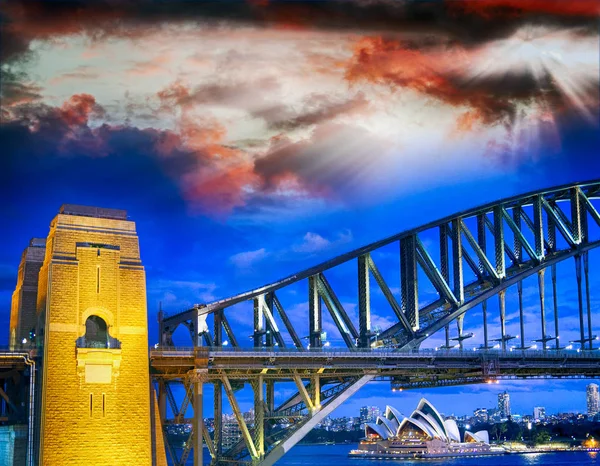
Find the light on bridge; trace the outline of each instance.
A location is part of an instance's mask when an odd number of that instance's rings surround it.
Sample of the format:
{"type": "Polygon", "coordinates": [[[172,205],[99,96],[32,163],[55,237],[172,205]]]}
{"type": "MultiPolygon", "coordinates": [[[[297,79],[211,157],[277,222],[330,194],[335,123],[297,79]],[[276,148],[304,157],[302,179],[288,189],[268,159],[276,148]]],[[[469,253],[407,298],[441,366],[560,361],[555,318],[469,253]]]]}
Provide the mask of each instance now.
{"type": "Polygon", "coordinates": [[[222,346],[228,346],[229,343],[226,339],[224,342],[223,340],[222,346]]]}

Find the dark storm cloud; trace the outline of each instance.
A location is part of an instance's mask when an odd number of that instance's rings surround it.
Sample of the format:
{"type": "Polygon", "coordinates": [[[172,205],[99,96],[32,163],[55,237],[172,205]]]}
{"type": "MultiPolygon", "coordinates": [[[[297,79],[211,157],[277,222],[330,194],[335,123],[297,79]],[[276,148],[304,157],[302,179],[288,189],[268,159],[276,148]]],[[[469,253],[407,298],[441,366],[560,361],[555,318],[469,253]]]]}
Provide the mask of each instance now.
{"type": "Polygon", "coordinates": [[[391,33],[396,32],[408,33],[413,32],[445,36],[468,45],[505,36],[526,22],[569,27],[580,27],[593,33],[597,31],[598,6],[595,0],[564,1],[542,0],[486,0],[471,2],[463,0],[434,1],[430,2],[390,0],[309,2],[305,1],[239,2],[196,2],[148,0],[142,1],[76,1],[46,2],[22,0],[2,3],[2,42],[0,58],[4,61],[21,58],[27,54],[30,42],[35,39],[45,40],[55,36],[83,33],[94,39],[116,36],[135,38],[162,23],[193,22],[210,22],[220,24],[244,24],[262,27],[297,28],[391,33]]]}
{"type": "MultiPolygon", "coordinates": [[[[169,132],[152,129],[141,130],[136,127],[103,125],[92,129],[88,124],[88,118],[101,109],[90,94],[74,95],[61,108],[38,104],[18,106],[13,120],[0,125],[0,139],[3,143],[3,156],[0,162],[0,171],[2,175],[2,188],[7,198],[17,198],[42,179],[44,185],[54,185],[58,191],[67,186],[72,190],[107,192],[143,193],[153,198],[157,206],[163,204],[160,193],[164,190],[172,192],[178,177],[198,166],[199,153],[181,150],[176,136],[169,132]]],[[[174,195],[170,194],[165,198],[173,200],[174,195]]]]}
{"type": "Polygon", "coordinates": [[[18,73],[11,70],[6,70],[2,75],[0,82],[0,102],[4,110],[10,107],[27,104],[41,99],[41,87],[27,82],[27,77],[22,73],[18,73]]]}
{"type": "MultiPolygon", "coordinates": [[[[112,181],[113,174],[125,173],[131,177],[131,183],[124,180],[121,189],[131,185],[144,186],[140,193],[147,191],[157,196],[161,187],[144,179],[149,166],[160,170],[170,190],[174,182],[178,189],[178,197],[188,202],[192,209],[205,213],[218,214],[229,211],[235,206],[243,203],[243,187],[253,181],[252,163],[242,161],[230,164],[232,158],[240,158],[241,153],[220,143],[222,136],[221,128],[210,123],[190,121],[183,124],[182,133],[151,128],[140,129],[126,125],[112,125],[105,123],[100,126],[91,126],[88,120],[103,112],[103,108],[97,105],[93,96],[86,94],[77,94],[68,99],[60,108],[41,104],[20,105],[12,111],[11,119],[0,125],[0,135],[4,150],[0,168],[3,178],[3,188],[14,186],[15,191],[8,190],[6,194],[12,196],[25,186],[20,180],[27,179],[31,170],[52,176],[53,170],[66,163],[70,166],[65,170],[75,176],[66,183],[84,190],[92,188],[95,183],[77,183],[87,177],[99,184],[105,178],[112,181]],[[95,165],[99,166],[97,172],[91,168],[95,165]],[[137,165],[139,172],[131,172],[137,165]],[[224,158],[227,164],[221,165],[224,158]]],[[[63,172],[56,178],[63,179],[63,172]]]]}

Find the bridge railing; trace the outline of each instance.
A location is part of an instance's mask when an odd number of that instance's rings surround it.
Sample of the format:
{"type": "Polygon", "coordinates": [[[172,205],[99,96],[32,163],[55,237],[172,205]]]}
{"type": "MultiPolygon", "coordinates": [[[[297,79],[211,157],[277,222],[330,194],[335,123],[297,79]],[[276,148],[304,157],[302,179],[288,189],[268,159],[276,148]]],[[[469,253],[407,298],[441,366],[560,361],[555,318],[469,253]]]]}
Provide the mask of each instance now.
{"type": "Polygon", "coordinates": [[[169,347],[167,348],[155,348],[150,350],[150,357],[174,357],[191,356],[200,350],[210,356],[242,355],[250,357],[257,356],[280,355],[278,356],[290,355],[308,357],[318,354],[326,355],[332,357],[347,357],[352,356],[406,358],[417,357],[446,357],[469,358],[478,357],[537,358],[543,358],[554,359],[563,357],[588,359],[593,358],[600,359],[600,350],[582,350],[578,349],[568,350],[513,349],[509,350],[493,349],[464,351],[440,349],[426,349],[405,351],[392,351],[388,348],[375,348],[371,349],[357,348],[313,348],[303,351],[293,348],[264,347],[266,348],[240,347],[169,347]]]}

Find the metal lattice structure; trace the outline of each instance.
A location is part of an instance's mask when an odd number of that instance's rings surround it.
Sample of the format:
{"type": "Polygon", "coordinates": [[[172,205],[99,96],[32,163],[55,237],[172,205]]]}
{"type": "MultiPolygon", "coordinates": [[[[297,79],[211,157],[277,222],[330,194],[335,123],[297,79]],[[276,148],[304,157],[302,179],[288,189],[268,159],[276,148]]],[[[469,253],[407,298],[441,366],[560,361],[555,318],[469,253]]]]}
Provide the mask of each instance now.
{"type": "MultiPolygon", "coordinates": [[[[201,422],[194,421],[194,442],[187,442],[182,459],[195,444],[199,454],[197,431],[202,430],[215,464],[235,463],[272,464],[318,422],[369,380],[384,377],[395,389],[480,382],[491,377],[571,376],[599,374],[595,355],[589,279],[589,251],[600,245],[600,215],[594,204],[600,195],[600,181],[534,192],[472,209],[365,246],[272,284],[233,297],[201,305],[175,315],[159,316],[161,352],[173,346],[173,332],[182,325],[188,328],[195,350],[190,357],[178,352],[173,358],[157,352],[151,366],[158,381],[163,420],[171,383],[182,383],[191,388],[190,376],[201,386],[203,381],[214,383],[215,432],[212,439],[201,422]],[[473,334],[464,332],[464,314],[481,305],[484,337],[480,351],[469,364],[440,370],[433,363],[426,367],[395,361],[394,371],[385,366],[391,359],[382,353],[418,352],[423,341],[443,329],[446,342],[440,349],[451,358],[473,334]],[[506,293],[516,288],[519,303],[520,345],[516,348],[525,362],[534,360],[526,343],[523,304],[523,279],[538,275],[541,333],[535,341],[541,343],[541,358],[521,366],[510,365],[508,342],[516,337],[506,332],[506,293]],[[591,359],[583,365],[571,364],[570,353],[560,343],[556,264],[574,259],[578,298],[579,338],[571,342],[591,359]],[[253,302],[252,350],[271,353],[259,363],[242,363],[244,349],[228,320],[227,309],[245,301],[253,302]],[[357,270],[357,320],[347,312],[327,276],[335,267],[354,262],[357,270]],[[293,324],[277,294],[300,281],[306,281],[308,344],[302,342],[302,331],[293,324]],[[329,314],[349,354],[368,354],[369,365],[349,368],[347,359],[323,347],[323,307],[329,314]],[[227,451],[221,451],[221,417],[223,390],[240,425],[241,440],[227,451]],[[400,266],[399,299],[392,291],[399,283],[387,283],[372,254],[395,243],[400,266]],[[378,286],[396,321],[377,333],[372,326],[372,287],[378,286]],[[255,401],[253,426],[247,426],[236,402],[235,390],[246,382],[253,385],[255,401]],[[280,406],[274,406],[275,381],[294,382],[298,393],[280,406]],[[499,313],[499,338],[489,339],[487,301],[497,297],[499,313]],[[547,332],[545,278],[546,270],[551,270],[554,335],[547,332]],[[423,303],[419,293],[423,279],[435,290],[435,299],[423,303]],[[278,363],[283,354],[297,354],[295,361],[284,367],[278,363]],[[277,430],[279,419],[287,419],[292,427],[283,433],[277,430]],[[223,351],[224,332],[234,356],[223,351]],[[319,353],[318,364],[308,363],[319,353]],[[450,324],[457,322],[454,338],[450,324]],[[210,315],[213,329],[208,327],[210,315]]],[[[198,389],[186,389],[187,402],[199,404],[198,389]]],[[[181,421],[186,409],[172,406],[173,418],[181,421]]],[[[176,465],[185,463],[178,456],[171,455],[176,465]]]]}

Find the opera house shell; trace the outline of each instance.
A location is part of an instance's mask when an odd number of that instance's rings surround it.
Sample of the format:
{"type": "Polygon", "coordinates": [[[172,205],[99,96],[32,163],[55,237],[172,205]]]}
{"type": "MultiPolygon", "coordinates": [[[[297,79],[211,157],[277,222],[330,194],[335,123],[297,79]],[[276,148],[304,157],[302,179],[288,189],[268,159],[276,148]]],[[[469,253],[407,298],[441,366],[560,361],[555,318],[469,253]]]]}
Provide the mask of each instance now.
{"type": "Polygon", "coordinates": [[[470,432],[466,431],[462,442],[459,429],[454,419],[444,419],[432,404],[423,398],[409,417],[403,417],[400,412],[391,406],[387,406],[383,416],[378,416],[375,423],[370,423],[365,426],[365,439],[361,441],[357,450],[352,450],[350,456],[376,458],[416,458],[456,456],[474,456],[504,453],[503,449],[490,446],[488,431],[470,432]]]}

